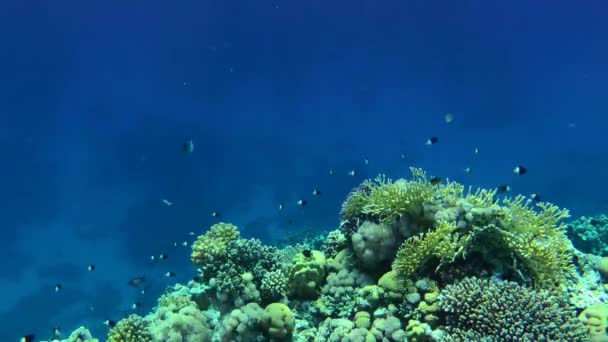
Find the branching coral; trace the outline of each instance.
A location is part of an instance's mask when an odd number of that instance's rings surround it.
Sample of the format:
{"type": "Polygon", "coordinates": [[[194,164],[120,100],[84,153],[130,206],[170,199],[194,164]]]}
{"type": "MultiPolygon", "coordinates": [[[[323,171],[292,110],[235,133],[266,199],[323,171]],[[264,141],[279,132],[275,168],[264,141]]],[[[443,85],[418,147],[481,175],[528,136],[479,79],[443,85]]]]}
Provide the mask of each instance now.
{"type": "Polygon", "coordinates": [[[477,278],[465,278],[457,283],[447,286],[439,298],[440,305],[447,314],[446,318],[451,336],[457,341],[473,340],[478,341],[486,340],[495,341],[512,340],[519,341],[584,341],[587,333],[585,326],[577,319],[575,309],[568,302],[567,298],[561,294],[543,290],[539,291],[507,281],[482,280],[477,278]]]}
{"type": "Polygon", "coordinates": [[[539,211],[533,210],[530,200],[525,200],[524,196],[517,196],[513,199],[505,199],[506,211],[508,215],[501,221],[500,230],[506,243],[531,271],[536,286],[546,288],[566,283],[575,272],[573,262],[572,246],[565,233],[566,227],[560,221],[570,216],[568,211],[548,203],[536,203],[539,211]]]}
{"type": "Polygon", "coordinates": [[[211,227],[209,231],[199,237],[192,245],[192,250],[191,259],[194,264],[206,266],[215,264],[216,260],[225,258],[227,251],[227,246],[229,242],[239,239],[240,234],[236,226],[225,223],[217,223],[211,227]]]}
{"type": "Polygon", "coordinates": [[[439,260],[439,264],[438,268],[447,263],[452,261],[459,256],[464,255],[471,241],[471,236],[466,236],[462,237],[456,233],[456,226],[452,223],[441,221],[437,227],[419,235],[407,239],[401,246],[398,251],[392,266],[393,270],[403,277],[411,276],[414,273],[429,260],[434,257],[439,260]]]}
{"type": "Polygon", "coordinates": [[[108,335],[108,342],[152,342],[153,340],[152,335],[149,329],[149,323],[147,322],[141,317],[137,315],[132,315],[119,321],[115,327],[111,329],[108,335]]]}
{"type": "Polygon", "coordinates": [[[341,215],[343,221],[361,221],[368,218],[374,221],[385,223],[391,223],[396,219],[408,213],[421,213],[423,203],[433,202],[434,194],[434,186],[428,180],[425,172],[420,169],[411,168],[412,176],[412,180],[395,182],[383,175],[378,176],[375,180],[364,180],[363,184],[350,193],[343,205],[341,215]]]}

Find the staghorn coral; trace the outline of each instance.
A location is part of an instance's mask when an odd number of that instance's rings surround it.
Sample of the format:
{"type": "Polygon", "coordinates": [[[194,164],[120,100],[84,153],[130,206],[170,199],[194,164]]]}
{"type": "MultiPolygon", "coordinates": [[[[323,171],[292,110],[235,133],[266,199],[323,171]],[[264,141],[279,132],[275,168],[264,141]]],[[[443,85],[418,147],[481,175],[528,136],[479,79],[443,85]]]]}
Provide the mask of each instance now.
{"type": "Polygon", "coordinates": [[[355,231],[360,222],[369,221],[390,224],[407,214],[420,214],[424,204],[434,203],[434,187],[427,179],[426,172],[416,168],[410,168],[413,177],[410,181],[401,180],[394,182],[382,174],[373,180],[366,180],[349,194],[342,206],[341,215],[341,229],[348,237],[355,231]]]}
{"type": "Polygon", "coordinates": [[[548,203],[537,203],[538,212],[531,207],[531,200],[527,200],[522,196],[517,196],[513,199],[508,198],[504,200],[507,210],[507,216],[501,221],[499,230],[506,244],[523,262],[531,272],[536,286],[544,288],[558,286],[566,283],[576,274],[572,260],[573,256],[572,245],[565,234],[566,228],[560,221],[570,216],[568,211],[548,203]]]}
{"type": "Polygon", "coordinates": [[[108,335],[108,342],[152,342],[153,338],[149,328],[149,323],[139,316],[134,314],[121,320],[117,323],[115,327],[111,329],[108,335]]]}
{"type": "Polygon", "coordinates": [[[453,224],[441,221],[436,228],[408,239],[401,245],[393,262],[392,269],[398,274],[403,277],[407,277],[413,274],[431,258],[435,258],[439,259],[439,263],[438,268],[452,261],[458,257],[465,254],[471,241],[471,236],[466,236],[462,237],[455,233],[457,227],[453,224]]]}
{"type": "Polygon", "coordinates": [[[481,340],[496,341],[502,340],[525,341],[584,341],[586,336],[586,330],[584,326],[576,317],[575,311],[562,294],[543,290],[536,291],[509,281],[493,280],[482,280],[474,277],[464,279],[454,284],[447,286],[439,297],[439,302],[446,314],[446,319],[448,326],[448,331],[455,341],[481,340]]]}

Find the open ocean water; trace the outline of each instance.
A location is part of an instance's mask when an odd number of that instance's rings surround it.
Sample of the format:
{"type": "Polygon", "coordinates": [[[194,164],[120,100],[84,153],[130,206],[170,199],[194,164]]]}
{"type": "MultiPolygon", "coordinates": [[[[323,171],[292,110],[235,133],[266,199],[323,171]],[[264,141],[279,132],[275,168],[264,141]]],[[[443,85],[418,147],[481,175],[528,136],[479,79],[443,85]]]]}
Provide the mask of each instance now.
{"type": "Polygon", "coordinates": [[[65,339],[72,330],[84,324],[101,340],[109,330],[102,322],[127,316],[134,301],[141,301],[141,314],[150,311],[167,285],[190,280],[196,269],[189,260],[191,242],[219,220],[236,224],[242,236],[273,244],[294,237],[337,229],[341,204],[354,186],[381,173],[393,178],[409,177],[409,166],[420,167],[435,175],[473,186],[494,187],[507,183],[515,194],[541,194],[543,199],[569,209],[574,217],[608,212],[608,138],[608,22],[606,1],[369,1],[266,0],[254,1],[22,1],[0,1],[0,223],[2,250],[0,261],[0,341],[16,341],[24,334],[36,333],[37,340],[50,338],[53,327],[60,327],[65,339]],[[145,297],[126,282],[137,275],[147,278],[145,297]],[[168,254],[163,264],[150,264],[150,255],[168,254]],[[520,177],[512,170],[522,164],[529,171],[520,177]],[[429,147],[425,142],[435,136],[440,142],[429,147]],[[296,203],[303,198],[309,204],[303,208],[296,203]],[[194,149],[184,151],[190,140],[194,149]]]}

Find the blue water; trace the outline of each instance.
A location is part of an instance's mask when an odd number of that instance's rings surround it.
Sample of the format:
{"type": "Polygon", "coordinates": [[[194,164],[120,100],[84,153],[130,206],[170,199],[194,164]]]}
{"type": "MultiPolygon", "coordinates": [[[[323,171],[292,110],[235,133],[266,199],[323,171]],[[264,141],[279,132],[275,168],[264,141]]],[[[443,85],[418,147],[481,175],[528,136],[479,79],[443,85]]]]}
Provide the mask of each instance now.
{"type": "Polygon", "coordinates": [[[383,173],[395,178],[409,175],[408,166],[422,167],[435,175],[486,188],[509,183],[515,193],[539,193],[544,199],[571,209],[574,216],[607,212],[608,117],[608,26],[605,1],[511,1],[500,4],[479,0],[457,1],[235,1],[0,1],[0,150],[3,162],[0,171],[0,222],[3,251],[0,261],[0,341],[11,341],[31,331],[46,339],[54,325],[66,332],[84,323],[103,339],[105,318],[119,319],[137,299],[143,302],[142,312],[149,311],[164,286],[189,279],[195,272],[189,264],[189,248],[172,246],[174,241],[192,240],[188,232],[201,233],[217,220],[210,213],[219,210],[222,220],[237,224],[244,235],[270,242],[298,233],[336,229],[340,204],[349,190],[364,179],[383,173]],[[148,291],[143,297],[125,283],[138,274],[149,278],[148,291]],[[149,266],[148,257],[168,252],[170,258],[161,266],[149,266]],[[192,138],[196,148],[190,156],[183,152],[182,143],[192,138]],[[530,170],[520,177],[511,171],[519,163],[530,170]],[[430,136],[440,137],[437,146],[424,145],[430,136]],[[294,205],[302,197],[310,202],[305,209],[294,205]],[[442,120],[448,111],[456,117],[449,125],[442,120]],[[173,280],[161,276],[170,269],[178,274],[173,280]],[[321,198],[311,198],[315,187],[322,191],[321,198]],[[96,264],[96,272],[86,272],[87,264],[96,264]],[[54,292],[56,282],[64,286],[59,295],[54,292]],[[162,198],[174,202],[170,208],[162,204],[162,198]],[[285,211],[276,211],[279,202],[285,203],[285,211]],[[357,177],[346,175],[353,168],[357,177]],[[472,174],[462,172],[470,165],[472,174]]]}

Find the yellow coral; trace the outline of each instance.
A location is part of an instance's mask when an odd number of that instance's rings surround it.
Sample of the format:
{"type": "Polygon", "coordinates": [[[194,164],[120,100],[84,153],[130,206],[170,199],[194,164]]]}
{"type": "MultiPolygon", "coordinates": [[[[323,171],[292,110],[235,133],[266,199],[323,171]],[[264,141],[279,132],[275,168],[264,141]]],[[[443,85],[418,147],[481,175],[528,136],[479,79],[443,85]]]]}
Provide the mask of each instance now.
{"type": "Polygon", "coordinates": [[[411,168],[412,178],[410,181],[400,181],[394,182],[389,178],[384,175],[380,175],[373,180],[366,180],[348,196],[342,207],[342,217],[348,219],[352,219],[362,215],[373,216],[383,223],[389,223],[402,215],[409,213],[418,214],[422,209],[422,204],[433,201],[434,197],[434,187],[427,179],[426,174],[422,169],[411,168]]]}
{"type": "Polygon", "coordinates": [[[400,276],[405,277],[412,275],[426,262],[433,257],[439,258],[440,263],[438,268],[449,262],[453,262],[458,256],[465,255],[471,240],[471,235],[461,236],[456,232],[456,226],[452,223],[441,221],[436,228],[408,239],[402,244],[398,251],[395,259],[392,265],[393,270],[400,276]]]}
{"type": "Polygon", "coordinates": [[[567,209],[561,209],[554,205],[547,203],[540,203],[536,205],[539,211],[532,209],[531,200],[527,200],[522,196],[517,196],[513,199],[505,199],[504,203],[507,207],[507,215],[502,221],[500,231],[506,243],[532,272],[536,286],[543,288],[555,287],[565,283],[576,272],[572,260],[572,250],[570,241],[565,234],[566,228],[560,221],[570,216],[567,209]]]}
{"type": "Polygon", "coordinates": [[[192,250],[191,259],[194,264],[199,265],[204,265],[212,262],[217,258],[225,254],[227,244],[232,241],[240,238],[240,234],[237,227],[233,225],[221,222],[212,226],[208,232],[198,237],[196,241],[192,245],[192,250]]]}
{"type": "Polygon", "coordinates": [[[111,329],[108,335],[108,342],[152,342],[152,336],[149,330],[149,324],[137,315],[132,315],[119,321],[115,327],[111,329]]]}
{"type": "Polygon", "coordinates": [[[589,307],[582,312],[578,317],[581,322],[589,329],[589,335],[592,342],[607,341],[608,339],[607,328],[608,330],[608,305],[603,303],[599,303],[589,307]]]}

